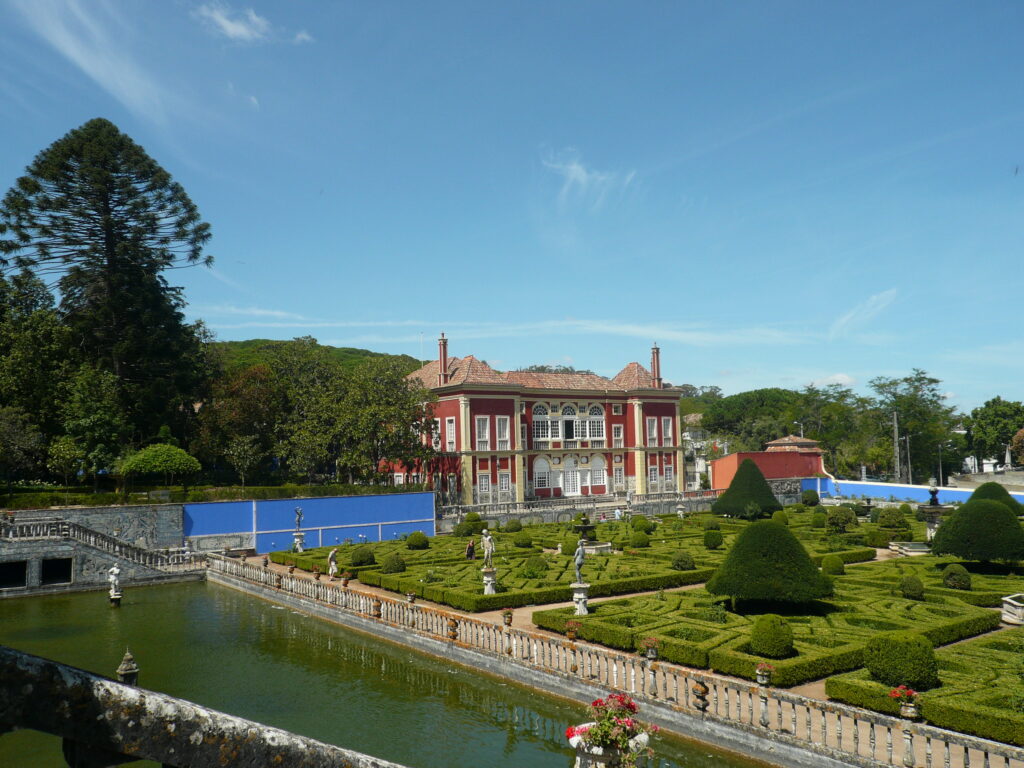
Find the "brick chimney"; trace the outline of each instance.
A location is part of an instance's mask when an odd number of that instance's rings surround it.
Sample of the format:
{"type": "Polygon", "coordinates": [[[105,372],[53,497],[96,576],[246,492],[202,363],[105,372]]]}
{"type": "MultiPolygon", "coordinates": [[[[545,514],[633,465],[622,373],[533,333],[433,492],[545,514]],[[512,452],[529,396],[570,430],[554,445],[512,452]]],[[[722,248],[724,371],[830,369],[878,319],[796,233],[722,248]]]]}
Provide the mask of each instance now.
{"type": "Polygon", "coordinates": [[[663,385],[660,368],[660,350],[655,342],[652,348],[651,355],[651,363],[652,387],[656,389],[662,389],[663,385]]]}
{"type": "Polygon", "coordinates": [[[438,344],[438,362],[439,366],[438,381],[438,385],[442,386],[449,383],[448,363],[448,342],[442,331],[438,344]]]}

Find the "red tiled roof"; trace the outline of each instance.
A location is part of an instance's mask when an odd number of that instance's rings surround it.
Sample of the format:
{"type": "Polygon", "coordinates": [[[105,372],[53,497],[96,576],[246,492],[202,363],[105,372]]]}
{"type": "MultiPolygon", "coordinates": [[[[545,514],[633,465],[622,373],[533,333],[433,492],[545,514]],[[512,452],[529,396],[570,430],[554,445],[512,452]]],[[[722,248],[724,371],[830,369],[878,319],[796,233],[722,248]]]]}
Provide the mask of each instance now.
{"type": "Polygon", "coordinates": [[[470,355],[458,361],[456,365],[449,364],[450,384],[480,383],[485,384],[500,384],[507,383],[505,376],[493,369],[483,361],[477,360],[474,356],[470,355]]]}
{"type": "Polygon", "coordinates": [[[505,374],[506,379],[510,382],[524,387],[538,389],[598,390],[617,389],[616,385],[609,379],[590,373],[546,373],[519,371],[512,371],[505,374]]]}
{"type": "Polygon", "coordinates": [[[631,362],[620,371],[612,380],[615,385],[620,388],[626,390],[649,388],[653,388],[653,376],[649,371],[637,362],[631,362]]]}
{"type": "Polygon", "coordinates": [[[766,444],[768,446],[777,445],[781,446],[788,445],[817,445],[819,441],[794,435],[786,435],[788,436],[771,441],[766,444]]]}

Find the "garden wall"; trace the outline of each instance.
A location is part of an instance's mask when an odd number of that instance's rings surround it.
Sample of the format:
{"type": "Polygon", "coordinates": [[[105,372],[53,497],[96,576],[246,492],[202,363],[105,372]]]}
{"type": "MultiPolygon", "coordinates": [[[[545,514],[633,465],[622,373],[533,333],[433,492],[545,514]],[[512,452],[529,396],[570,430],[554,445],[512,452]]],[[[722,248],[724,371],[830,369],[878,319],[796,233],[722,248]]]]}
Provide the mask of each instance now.
{"type": "MultiPolygon", "coordinates": [[[[830,478],[807,478],[802,481],[802,490],[812,489],[818,491],[820,496],[839,496],[857,498],[864,496],[880,499],[888,499],[893,496],[898,501],[907,501],[927,504],[930,500],[929,485],[911,485],[875,482],[849,481],[845,480],[835,481],[830,478]]],[[[975,489],[960,489],[943,487],[939,489],[938,497],[940,504],[951,504],[955,502],[966,502],[975,489]]],[[[1024,504],[1024,492],[1010,492],[1011,496],[1024,504]]]]}

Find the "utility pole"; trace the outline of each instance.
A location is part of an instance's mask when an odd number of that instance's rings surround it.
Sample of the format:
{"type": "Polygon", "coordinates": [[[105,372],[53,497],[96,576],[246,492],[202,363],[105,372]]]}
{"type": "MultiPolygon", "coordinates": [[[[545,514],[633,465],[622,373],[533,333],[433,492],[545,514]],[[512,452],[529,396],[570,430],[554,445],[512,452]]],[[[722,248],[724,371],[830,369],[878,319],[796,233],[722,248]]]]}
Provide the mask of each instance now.
{"type": "Polygon", "coordinates": [[[910,446],[910,435],[906,435],[904,438],[905,442],[906,440],[907,466],[908,484],[913,484],[912,467],[911,463],[910,446]]]}
{"type": "Polygon", "coordinates": [[[896,484],[902,482],[902,475],[900,465],[900,454],[898,428],[898,419],[897,412],[893,410],[893,439],[894,461],[894,475],[896,484]]]}

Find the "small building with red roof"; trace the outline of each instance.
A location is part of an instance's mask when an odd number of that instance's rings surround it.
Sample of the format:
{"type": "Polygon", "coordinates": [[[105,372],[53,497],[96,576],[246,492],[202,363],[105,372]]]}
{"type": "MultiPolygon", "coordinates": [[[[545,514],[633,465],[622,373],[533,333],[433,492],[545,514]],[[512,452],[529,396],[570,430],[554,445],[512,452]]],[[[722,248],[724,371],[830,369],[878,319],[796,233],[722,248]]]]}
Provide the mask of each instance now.
{"type": "Polygon", "coordinates": [[[727,455],[710,462],[710,481],[712,489],[721,490],[728,488],[740,465],[746,459],[752,459],[767,479],[809,478],[826,475],[823,463],[823,453],[817,441],[794,435],[790,435],[767,443],[765,451],[755,452],[739,452],[727,455]]]}

